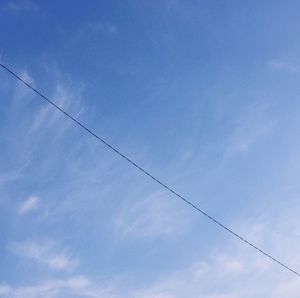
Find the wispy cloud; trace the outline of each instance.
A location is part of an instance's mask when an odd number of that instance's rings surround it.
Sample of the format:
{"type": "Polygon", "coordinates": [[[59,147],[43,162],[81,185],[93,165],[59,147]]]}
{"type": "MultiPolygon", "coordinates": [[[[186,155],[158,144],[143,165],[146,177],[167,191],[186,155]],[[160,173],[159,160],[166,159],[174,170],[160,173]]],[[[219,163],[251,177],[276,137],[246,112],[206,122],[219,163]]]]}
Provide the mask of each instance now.
{"type": "Polygon", "coordinates": [[[292,72],[294,73],[299,72],[300,68],[299,64],[294,63],[283,60],[281,60],[275,59],[277,60],[272,60],[268,63],[271,68],[275,70],[280,70],[292,72]]]}
{"type": "MultiPolygon", "coordinates": [[[[196,261],[190,266],[175,271],[167,276],[163,279],[147,289],[137,291],[133,297],[141,297],[145,298],[152,297],[164,297],[177,298],[190,297],[213,298],[237,298],[242,297],[246,298],[261,297],[267,297],[280,298],[282,297],[297,298],[300,288],[300,284],[296,277],[293,277],[290,273],[253,251],[249,250],[242,246],[232,244],[231,250],[213,252],[205,261],[196,261]]],[[[270,238],[265,234],[265,238],[270,238]]]]}
{"type": "Polygon", "coordinates": [[[66,250],[58,249],[56,244],[52,241],[50,241],[39,243],[32,241],[28,242],[18,243],[12,244],[9,248],[10,250],[20,256],[28,258],[40,264],[45,265],[50,269],[56,270],[60,270],[71,271],[77,266],[79,260],[72,258],[66,250]]]}
{"type": "MultiPolygon", "coordinates": [[[[82,109],[80,102],[79,96],[74,94],[71,89],[67,87],[60,83],[58,83],[55,88],[55,93],[54,91],[53,99],[58,106],[66,110],[76,117],[80,116],[82,109]]],[[[54,107],[50,105],[45,103],[45,104],[39,111],[35,117],[30,130],[31,133],[35,132],[42,127],[43,129],[48,128],[54,125],[57,121],[63,117],[65,117],[61,112],[57,111],[54,107]]]]}
{"type": "Polygon", "coordinates": [[[18,209],[18,213],[21,214],[25,214],[30,212],[37,208],[38,208],[39,202],[40,201],[38,197],[34,196],[30,196],[30,197],[25,200],[25,201],[21,203],[18,209]]]}
{"type": "MultiPolygon", "coordinates": [[[[200,255],[196,257],[188,264],[179,267],[162,275],[150,284],[142,285],[138,283],[132,286],[130,278],[125,277],[120,284],[116,279],[109,283],[96,281],[88,277],[79,275],[71,278],[41,281],[38,285],[32,286],[18,287],[6,284],[0,285],[0,292],[4,298],[26,297],[30,298],[41,297],[47,297],[51,298],[81,296],[79,297],[143,298],[181,298],[190,297],[213,298],[251,298],[266,297],[279,298],[283,297],[298,298],[300,289],[298,278],[260,254],[240,243],[235,241],[230,242],[215,250],[205,257],[200,255]]],[[[274,224],[274,219],[265,220],[259,219],[261,228],[257,229],[253,219],[248,222],[244,221],[238,224],[241,231],[246,230],[249,234],[251,239],[261,239],[260,246],[273,250],[273,253],[280,252],[283,259],[290,255],[288,263],[293,266],[300,261],[299,255],[295,256],[290,248],[293,244],[296,254],[299,241],[294,235],[285,233],[285,229],[291,229],[300,221],[293,216],[284,226],[274,224]]],[[[300,232],[298,227],[296,233],[300,232]]]]}
{"type": "Polygon", "coordinates": [[[86,23],[82,25],[82,26],[79,30],[76,35],[73,36],[73,38],[78,39],[85,38],[86,36],[95,35],[100,35],[116,36],[119,32],[118,26],[115,24],[111,22],[107,21],[90,21],[86,23]]]}
{"type": "Polygon", "coordinates": [[[183,231],[187,224],[187,221],[183,210],[178,208],[174,201],[166,196],[168,196],[162,192],[158,192],[140,201],[137,201],[133,206],[131,203],[129,208],[126,204],[115,221],[117,231],[123,237],[131,236],[132,237],[144,237],[148,238],[157,237],[168,237],[178,235],[183,231]]]}
{"type": "Polygon", "coordinates": [[[36,3],[30,0],[21,0],[17,1],[12,1],[8,2],[8,3],[5,8],[8,10],[12,11],[16,13],[26,10],[33,11],[35,11],[39,9],[36,3]]]}
{"type": "Polygon", "coordinates": [[[19,287],[17,286],[0,285],[0,293],[1,297],[6,298],[19,298],[23,297],[30,298],[41,298],[39,297],[56,298],[62,297],[69,298],[73,297],[106,298],[111,298],[116,297],[111,294],[109,287],[105,288],[105,287],[102,288],[98,285],[93,284],[86,276],[78,275],[68,278],[54,279],[43,281],[36,285],[19,287]]]}
{"type": "Polygon", "coordinates": [[[241,116],[236,119],[233,127],[232,132],[228,139],[228,145],[225,153],[226,157],[232,156],[238,154],[246,154],[254,145],[268,136],[272,131],[276,123],[272,116],[268,113],[268,109],[266,104],[261,105],[258,103],[248,107],[248,109],[243,113],[241,113],[241,116]]]}
{"type": "Polygon", "coordinates": [[[10,287],[6,285],[1,285],[0,283],[0,293],[1,297],[8,297],[3,295],[8,295],[11,291],[11,287],[10,287]]]}
{"type": "Polygon", "coordinates": [[[229,154],[240,153],[247,153],[251,147],[252,146],[261,139],[262,139],[267,136],[270,132],[274,124],[270,121],[268,122],[258,124],[252,123],[253,124],[247,123],[240,123],[238,127],[234,132],[231,139],[231,144],[229,148],[228,147],[228,152],[229,154]]]}
{"type": "MultiPolygon", "coordinates": [[[[16,86],[14,92],[13,101],[14,105],[13,107],[19,106],[21,108],[28,103],[28,101],[23,99],[31,98],[27,95],[32,95],[32,91],[25,86],[24,85],[24,84],[18,81],[16,81],[15,86],[16,86]]],[[[34,86],[35,82],[33,78],[29,73],[27,70],[23,70],[19,72],[21,78],[31,85],[34,86]]]]}
{"type": "Polygon", "coordinates": [[[110,22],[97,22],[91,23],[93,22],[89,23],[88,22],[87,28],[95,32],[102,33],[109,33],[114,34],[118,33],[118,29],[116,25],[110,22]]]}

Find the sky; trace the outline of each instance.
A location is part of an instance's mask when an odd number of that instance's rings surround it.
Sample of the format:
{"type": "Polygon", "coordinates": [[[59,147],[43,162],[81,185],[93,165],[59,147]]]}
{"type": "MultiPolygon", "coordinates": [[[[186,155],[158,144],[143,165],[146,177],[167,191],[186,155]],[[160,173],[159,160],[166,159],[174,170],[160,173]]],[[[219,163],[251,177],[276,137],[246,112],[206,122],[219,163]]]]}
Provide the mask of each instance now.
{"type": "MultiPolygon", "coordinates": [[[[300,149],[300,100],[300,38],[299,0],[224,1],[210,0],[114,1],[0,0],[0,60],[61,107],[156,177],[239,234],[296,271],[300,272],[300,203],[299,199],[300,149]]],[[[7,298],[191,298],[264,298],[299,297],[300,279],[218,227],[109,150],[4,71],[0,71],[0,297],[7,298]]]]}

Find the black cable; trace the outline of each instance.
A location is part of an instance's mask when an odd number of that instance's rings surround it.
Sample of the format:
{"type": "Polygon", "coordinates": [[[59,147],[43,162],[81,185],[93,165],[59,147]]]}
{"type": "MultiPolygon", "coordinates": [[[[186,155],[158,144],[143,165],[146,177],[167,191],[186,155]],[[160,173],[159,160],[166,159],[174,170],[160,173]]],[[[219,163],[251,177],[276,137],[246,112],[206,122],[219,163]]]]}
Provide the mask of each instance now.
{"type": "Polygon", "coordinates": [[[132,160],[126,156],[102,138],[92,131],[78,120],[65,111],[44,95],[24,80],[14,72],[6,66],[1,63],[0,62],[0,66],[8,72],[13,76],[20,81],[53,106],[58,110],[64,114],[74,122],[101,142],[132,165],[173,194],[199,212],[213,222],[228,232],[233,236],[237,238],[270,259],[291,272],[300,277],[300,273],[299,273],[270,255],[235,232],[211,216],[188,200],[169,187],[151,174],[132,160]]]}

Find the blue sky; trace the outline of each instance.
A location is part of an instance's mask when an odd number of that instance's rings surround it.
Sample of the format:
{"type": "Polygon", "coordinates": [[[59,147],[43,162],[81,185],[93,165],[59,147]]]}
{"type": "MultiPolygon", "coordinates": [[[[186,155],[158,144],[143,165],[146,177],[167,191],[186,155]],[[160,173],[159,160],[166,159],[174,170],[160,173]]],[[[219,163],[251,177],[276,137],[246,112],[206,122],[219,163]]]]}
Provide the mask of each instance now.
{"type": "MultiPolygon", "coordinates": [[[[299,203],[300,146],[299,87],[300,70],[299,15],[300,3],[296,1],[181,1],[74,1],[65,4],[60,1],[2,0],[0,4],[0,59],[71,114],[164,182],[249,240],[296,270],[300,270],[299,246],[300,242],[299,203]]],[[[6,73],[0,71],[0,297],[9,298],[29,297],[68,298],[79,297],[178,298],[297,297],[300,290],[299,279],[224,232],[137,171],[40,99],[6,73]]]]}

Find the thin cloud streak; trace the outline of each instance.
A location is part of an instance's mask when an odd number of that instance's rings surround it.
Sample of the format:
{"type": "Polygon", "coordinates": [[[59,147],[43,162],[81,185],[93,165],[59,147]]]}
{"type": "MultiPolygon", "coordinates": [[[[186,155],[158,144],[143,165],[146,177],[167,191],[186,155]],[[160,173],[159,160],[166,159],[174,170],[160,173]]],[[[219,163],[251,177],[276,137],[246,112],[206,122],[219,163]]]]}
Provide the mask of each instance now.
{"type": "Polygon", "coordinates": [[[39,204],[40,200],[38,197],[34,196],[30,196],[30,197],[20,204],[19,208],[18,209],[18,213],[21,214],[25,214],[30,212],[34,210],[35,209],[37,209],[39,204]]]}
{"type": "MultiPolygon", "coordinates": [[[[74,296],[100,298],[104,297],[125,298],[181,298],[190,297],[213,298],[251,298],[255,297],[260,298],[265,297],[280,298],[286,296],[290,298],[298,298],[300,287],[300,282],[298,278],[291,275],[275,264],[235,241],[231,241],[226,247],[216,249],[204,258],[200,255],[189,264],[179,267],[158,278],[150,284],[144,285],[133,285],[130,276],[124,276],[121,282],[113,279],[110,283],[96,281],[88,276],[78,275],[61,279],[41,281],[39,285],[20,287],[1,284],[0,291],[5,298],[26,297],[33,298],[42,296],[52,298],[65,297],[70,298],[74,296]]],[[[291,243],[295,243],[294,235],[286,235],[281,227],[275,227],[273,233],[269,233],[269,227],[272,223],[272,218],[260,223],[264,228],[258,229],[249,221],[246,225],[244,221],[240,223],[241,229],[250,231],[253,238],[263,238],[263,245],[274,247],[286,256],[290,253],[287,248],[291,243]]],[[[298,219],[292,217],[287,225],[292,228],[298,219]]]]}
{"type": "Polygon", "coordinates": [[[78,260],[73,258],[64,250],[59,249],[55,245],[53,241],[47,241],[49,242],[40,243],[31,241],[29,242],[17,243],[13,244],[9,247],[10,251],[22,257],[28,258],[36,262],[41,265],[44,265],[50,269],[55,270],[72,271],[76,268],[78,264],[78,260]]]}
{"type": "Polygon", "coordinates": [[[116,218],[115,224],[116,232],[123,238],[131,237],[144,238],[167,238],[175,236],[178,237],[186,228],[188,223],[183,210],[178,207],[175,202],[168,197],[164,192],[158,192],[149,196],[142,200],[135,202],[133,205],[131,202],[129,207],[126,203],[116,218]]]}
{"type": "Polygon", "coordinates": [[[54,279],[43,281],[36,285],[30,286],[16,287],[18,286],[12,287],[4,284],[0,286],[0,293],[1,297],[6,298],[24,298],[22,297],[31,298],[38,298],[42,297],[53,298],[58,298],[62,297],[69,298],[74,297],[97,298],[111,298],[115,297],[110,292],[110,288],[100,288],[98,285],[92,284],[90,280],[86,277],[82,275],[76,275],[68,278],[54,279]]]}
{"type": "Polygon", "coordinates": [[[298,64],[290,62],[284,60],[280,60],[276,59],[278,60],[272,60],[269,62],[269,66],[274,70],[281,71],[286,71],[290,72],[295,73],[299,72],[300,68],[300,67],[298,64]]]}
{"type": "Polygon", "coordinates": [[[5,7],[6,10],[11,11],[15,13],[18,13],[24,11],[35,11],[39,10],[39,8],[36,3],[30,0],[22,0],[18,1],[9,1],[7,5],[5,7]]]}

